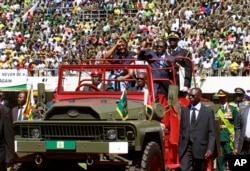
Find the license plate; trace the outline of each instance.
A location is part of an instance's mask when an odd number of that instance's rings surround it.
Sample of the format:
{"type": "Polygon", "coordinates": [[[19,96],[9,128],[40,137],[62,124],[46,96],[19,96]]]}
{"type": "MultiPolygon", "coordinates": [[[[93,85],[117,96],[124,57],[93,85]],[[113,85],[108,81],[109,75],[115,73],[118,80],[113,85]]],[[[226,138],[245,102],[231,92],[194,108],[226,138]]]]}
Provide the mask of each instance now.
{"type": "Polygon", "coordinates": [[[75,150],[76,146],[75,143],[76,145],[75,141],[69,141],[53,140],[48,140],[50,141],[46,141],[46,149],[49,150],[75,150]]]}
{"type": "Polygon", "coordinates": [[[109,142],[109,153],[118,154],[127,154],[128,152],[128,142],[109,142]]]}

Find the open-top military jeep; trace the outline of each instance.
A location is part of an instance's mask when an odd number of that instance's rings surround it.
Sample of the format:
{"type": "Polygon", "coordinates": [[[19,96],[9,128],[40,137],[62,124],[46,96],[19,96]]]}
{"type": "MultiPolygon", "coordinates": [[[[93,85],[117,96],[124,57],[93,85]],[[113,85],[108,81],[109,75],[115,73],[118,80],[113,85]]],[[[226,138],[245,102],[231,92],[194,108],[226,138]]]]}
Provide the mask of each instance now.
{"type": "MultiPolygon", "coordinates": [[[[152,71],[149,65],[117,65],[102,64],[98,65],[64,65],[60,66],[58,84],[53,106],[44,112],[43,120],[24,121],[14,122],[15,139],[16,162],[21,163],[24,170],[32,170],[36,165],[39,169],[40,166],[46,167],[55,162],[72,164],[79,163],[86,163],[88,170],[111,170],[120,171],[124,170],[161,171],[166,168],[173,169],[179,167],[179,163],[177,151],[179,130],[179,120],[180,106],[178,102],[178,87],[173,84],[170,80],[157,80],[152,77],[152,71]],[[146,73],[146,91],[135,91],[130,88],[136,85],[136,78],[132,77],[124,80],[119,80],[113,76],[114,71],[126,71],[133,68],[135,75],[139,72],[146,73]],[[154,81],[169,81],[168,105],[166,106],[156,102],[156,95],[154,89],[154,81]],[[97,69],[101,77],[102,86],[97,86],[92,84],[91,73],[97,69]],[[123,96],[125,110],[126,116],[122,115],[118,108],[118,104],[123,96]],[[125,93],[122,89],[126,89],[125,93]]],[[[39,95],[44,94],[44,88],[39,87],[39,95]]]]}

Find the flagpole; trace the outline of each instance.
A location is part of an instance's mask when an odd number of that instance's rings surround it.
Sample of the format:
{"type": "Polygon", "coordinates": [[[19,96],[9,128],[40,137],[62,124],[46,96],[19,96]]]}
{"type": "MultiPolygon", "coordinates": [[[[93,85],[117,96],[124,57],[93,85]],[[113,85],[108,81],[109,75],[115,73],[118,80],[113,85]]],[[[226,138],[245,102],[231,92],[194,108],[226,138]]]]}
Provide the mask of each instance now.
{"type": "Polygon", "coordinates": [[[31,93],[30,97],[30,101],[32,106],[35,104],[34,97],[34,96],[33,92],[34,94],[33,89],[33,84],[31,84],[30,93],[31,93]]]}
{"type": "Polygon", "coordinates": [[[149,95],[148,90],[149,89],[145,89],[144,92],[144,105],[147,105],[148,99],[148,93],[149,95]]]}

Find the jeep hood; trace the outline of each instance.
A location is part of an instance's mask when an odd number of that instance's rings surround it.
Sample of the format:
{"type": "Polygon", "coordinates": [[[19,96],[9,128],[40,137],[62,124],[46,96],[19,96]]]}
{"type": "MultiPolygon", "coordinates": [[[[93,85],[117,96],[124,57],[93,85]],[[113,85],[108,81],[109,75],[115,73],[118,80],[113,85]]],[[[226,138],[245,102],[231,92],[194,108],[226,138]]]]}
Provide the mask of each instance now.
{"type": "MultiPolygon", "coordinates": [[[[77,99],[61,101],[54,103],[54,105],[48,110],[47,111],[44,116],[44,120],[120,120],[122,119],[118,112],[117,111],[117,103],[118,99],[114,99],[102,98],[99,99],[97,98],[93,99],[77,99]]],[[[145,110],[145,106],[144,106],[142,101],[134,100],[128,100],[128,119],[130,120],[134,120],[140,118],[144,115],[145,110]]]]}

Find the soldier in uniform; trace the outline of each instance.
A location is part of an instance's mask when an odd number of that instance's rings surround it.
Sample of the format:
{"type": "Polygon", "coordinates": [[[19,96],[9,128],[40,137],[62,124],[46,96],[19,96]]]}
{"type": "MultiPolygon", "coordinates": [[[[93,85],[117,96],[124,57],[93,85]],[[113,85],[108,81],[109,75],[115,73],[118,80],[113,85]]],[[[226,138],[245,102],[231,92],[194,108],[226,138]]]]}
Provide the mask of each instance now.
{"type": "Polygon", "coordinates": [[[168,35],[168,38],[169,46],[166,51],[168,55],[176,57],[180,56],[181,57],[185,57],[189,59],[176,59],[176,74],[177,86],[178,84],[180,89],[179,96],[182,97],[186,97],[187,93],[191,86],[192,74],[192,65],[191,58],[192,60],[191,54],[189,51],[178,46],[178,43],[181,38],[180,33],[179,33],[175,31],[171,31],[168,35]],[[180,80],[180,75],[183,79],[183,82],[181,78],[180,80]]]}
{"type": "Polygon", "coordinates": [[[219,118],[220,128],[220,143],[221,147],[222,155],[217,157],[217,171],[224,171],[225,167],[226,162],[227,164],[228,156],[232,154],[234,140],[233,140],[235,132],[234,131],[234,126],[236,123],[238,115],[238,111],[237,106],[234,106],[229,103],[228,102],[228,92],[224,91],[225,90],[220,89],[217,94],[218,98],[219,96],[220,107],[217,111],[217,114],[219,118]]]}
{"type": "Polygon", "coordinates": [[[244,99],[246,94],[244,90],[241,88],[238,87],[234,89],[235,95],[235,103],[238,107],[239,108],[240,108],[248,104],[250,102],[245,100],[244,99]]]}
{"type": "MultiPolygon", "coordinates": [[[[92,85],[94,85],[94,87],[89,86],[85,86],[83,87],[83,91],[92,91],[103,90],[104,86],[103,81],[102,79],[103,75],[102,71],[98,69],[95,69],[90,73],[92,85]],[[94,88],[95,87],[97,88],[94,88]]],[[[106,84],[105,87],[107,91],[110,91],[114,88],[110,85],[112,84],[106,84]]]]}

